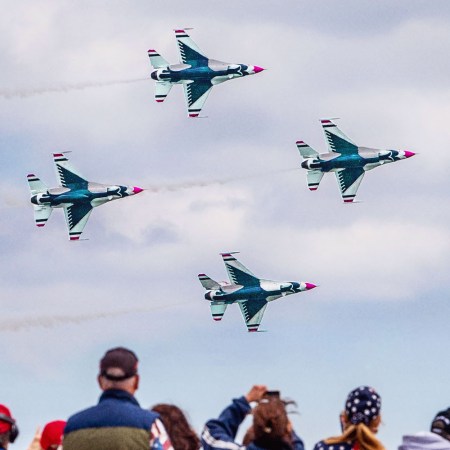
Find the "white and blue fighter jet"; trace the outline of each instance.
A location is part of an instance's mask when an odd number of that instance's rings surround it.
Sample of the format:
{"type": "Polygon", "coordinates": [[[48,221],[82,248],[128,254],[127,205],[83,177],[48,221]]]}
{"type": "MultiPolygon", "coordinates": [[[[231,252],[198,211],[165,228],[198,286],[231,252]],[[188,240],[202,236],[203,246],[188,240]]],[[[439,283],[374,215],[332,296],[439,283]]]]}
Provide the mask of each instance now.
{"type": "Polygon", "coordinates": [[[228,80],[258,73],[265,70],[261,67],[242,64],[232,64],[207,58],[190,37],[185,30],[175,30],[180,54],[181,64],[170,65],[156,50],[147,50],[151,64],[155,70],[151,74],[151,78],[155,80],[155,100],[160,103],[164,101],[174,84],[183,84],[189,117],[198,117],[213,86],[224,82],[228,80]]]}
{"type": "Polygon", "coordinates": [[[358,146],[352,141],[330,120],[320,120],[330,149],[330,153],[319,154],[303,141],[296,141],[297,147],[304,160],[301,164],[302,168],[307,169],[307,184],[311,191],[316,191],[325,172],[335,172],[335,173],[344,203],[349,203],[353,202],[365,172],[381,165],[405,159],[415,155],[412,151],[381,150],[358,146]]]}
{"type": "Polygon", "coordinates": [[[249,332],[257,332],[261,322],[268,303],[281,297],[313,289],[317,285],[306,282],[281,282],[262,279],[258,278],[248,269],[243,265],[233,256],[234,252],[221,254],[227,270],[230,282],[217,282],[210,278],[205,274],[199,274],[198,277],[204,288],[208,290],[205,295],[205,299],[211,302],[210,305],[212,316],[215,321],[220,321],[225,313],[227,306],[234,303],[238,303],[249,332]]]}
{"type": "Polygon", "coordinates": [[[140,187],[101,184],[88,181],[76,171],[62,152],[53,154],[57,177],[61,187],[49,188],[37,177],[33,174],[27,175],[31,196],[30,200],[34,207],[35,225],[42,228],[49,218],[54,208],[63,208],[69,233],[70,241],[79,240],[93,208],[113,200],[136,194],[143,191],[140,187]]]}

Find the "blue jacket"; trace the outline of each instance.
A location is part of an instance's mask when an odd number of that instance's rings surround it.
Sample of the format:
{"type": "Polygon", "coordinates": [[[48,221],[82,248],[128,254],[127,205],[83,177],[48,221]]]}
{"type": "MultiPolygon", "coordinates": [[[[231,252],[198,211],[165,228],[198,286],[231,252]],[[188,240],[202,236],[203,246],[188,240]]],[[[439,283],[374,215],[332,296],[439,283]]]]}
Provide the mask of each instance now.
{"type": "MultiPolygon", "coordinates": [[[[264,450],[264,448],[259,446],[253,442],[246,447],[235,442],[237,432],[240,425],[251,410],[251,407],[244,396],[233,400],[231,404],[221,413],[218,419],[212,419],[207,422],[201,436],[202,444],[204,450],[259,450],[264,450]]],[[[304,446],[302,441],[293,431],[292,436],[293,446],[291,447],[295,450],[304,450],[304,446]]]]}
{"type": "Polygon", "coordinates": [[[155,444],[155,437],[151,432],[160,421],[157,421],[158,415],[150,411],[142,409],[136,399],[126,391],[115,389],[111,389],[103,392],[97,405],[84,410],[70,417],[67,422],[64,432],[63,446],[64,450],[145,450],[162,448],[155,444]]]}

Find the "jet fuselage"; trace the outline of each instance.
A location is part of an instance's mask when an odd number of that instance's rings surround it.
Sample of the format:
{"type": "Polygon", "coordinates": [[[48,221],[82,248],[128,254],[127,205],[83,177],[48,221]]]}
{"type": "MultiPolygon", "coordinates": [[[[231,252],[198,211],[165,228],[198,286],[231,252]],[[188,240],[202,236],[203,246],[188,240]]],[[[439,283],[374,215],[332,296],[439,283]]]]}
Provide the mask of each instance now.
{"type": "Polygon", "coordinates": [[[310,170],[319,170],[323,172],[328,172],[351,168],[362,168],[366,171],[381,165],[397,161],[403,159],[408,158],[411,152],[391,150],[381,150],[358,147],[358,153],[350,154],[345,154],[332,152],[321,154],[317,157],[306,158],[301,164],[301,167],[310,170]]]}
{"type": "Polygon", "coordinates": [[[316,287],[310,283],[298,282],[280,282],[265,280],[261,280],[259,286],[245,286],[230,284],[225,285],[218,289],[210,290],[205,293],[205,299],[211,301],[222,301],[228,304],[251,299],[263,299],[267,301],[272,301],[278,298],[304,291],[316,287]]]}
{"type": "Polygon", "coordinates": [[[36,205],[46,205],[54,208],[59,207],[63,207],[66,205],[85,204],[89,203],[93,206],[98,206],[107,202],[134,194],[141,191],[140,188],[136,188],[131,186],[109,185],[105,185],[97,183],[87,183],[87,187],[83,186],[63,187],[48,189],[46,193],[41,193],[31,196],[30,202],[36,205]]]}
{"type": "Polygon", "coordinates": [[[242,64],[229,64],[224,62],[212,60],[208,60],[205,64],[189,65],[191,64],[180,64],[170,65],[164,68],[160,68],[151,72],[151,78],[157,81],[168,82],[175,84],[179,84],[186,83],[190,81],[209,81],[213,84],[218,84],[227,80],[257,73],[262,70],[256,66],[249,66],[242,64]]]}

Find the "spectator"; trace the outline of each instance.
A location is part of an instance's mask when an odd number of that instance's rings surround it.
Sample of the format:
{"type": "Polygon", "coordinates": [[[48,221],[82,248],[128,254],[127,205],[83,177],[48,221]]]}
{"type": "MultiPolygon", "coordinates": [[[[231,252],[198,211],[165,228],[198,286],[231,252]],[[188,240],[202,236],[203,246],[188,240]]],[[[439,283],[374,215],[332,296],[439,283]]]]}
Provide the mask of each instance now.
{"type": "Polygon", "coordinates": [[[343,432],[341,436],[329,438],[316,444],[313,450],[329,450],[333,449],[338,450],[384,450],[384,447],[375,435],[378,431],[378,427],[381,421],[380,411],[381,407],[381,398],[373,388],[366,386],[362,386],[351,391],[346,401],[345,410],[340,414],[341,427],[343,432]]]}
{"type": "Polygon", "coordinates": [[[0,450],[6,450],[9,444],[14,442],[18,436],[19,432],[16,422],[12,416],[9,409],[4,405],[0,405],[0,450]]]}
{"type": "Polygon", "coordinates": [[[48,423],[45,425],[40,438],[40,446],[42,450],[62,450],[62,440],[64,429],[66,422],[62,420],[57,420],[48,423]]]}
{"type": "Polygon", "coordinates": [[[433,420],[430,432],[420,432],[414,435],[409,435],[403,436],[402,445],[399,446],[399,450],[417,450],[421,449],[426,450],[450,450],[450,407],[446,410],[439,412],[433,420]]]}
{"type": "Polygon", "coordinates": [[[97,405],[82,411],[70,417],[64,431],[63,446],[64,450],[139,450],[144,449],[163,450],[173,450],[172,446],[165,430],[156,413],[141,409],[134,395],[139,386],[138,359],[132,351],[122,347],[108,350],[100,362],[100,372],[98,376],[98,383],[103,392],[97,405]]]}
{"type": "Polygon", "coordinates": [[[254,385],[247,395],[233,400],[232,404],[225,409],[217,419],[208,420],[201,437],[204,450],[217,450],[225,448],[229,450],[304,450],[303,443],[293,430],[285,409],[285,403],[278,398],[266,396],[267,388],[261,385],[254,385]],[[253,424],[246,436],[242,445],[235,442],[236,435],[240,425],[251,410],[250,402],[259,402],[253,411],[253,424]]]}
{"type": "Polygon", "coordinates": [[[158,414],[168,434],[170,440],[173,446],[174,450],[199,450],[201,446],[200,444],[200,440],[195,432],[190,425],[181,409],[174,405],[166,404],[157,404],[150,409],[158,414]]]}

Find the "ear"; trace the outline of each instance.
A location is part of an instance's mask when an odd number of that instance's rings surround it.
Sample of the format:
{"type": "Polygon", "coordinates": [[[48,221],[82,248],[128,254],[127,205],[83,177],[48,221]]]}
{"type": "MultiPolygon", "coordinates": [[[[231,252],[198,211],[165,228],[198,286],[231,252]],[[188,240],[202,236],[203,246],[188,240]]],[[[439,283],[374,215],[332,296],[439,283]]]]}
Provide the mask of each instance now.
{"type": "Polygon", "coordinates": [[[138,374],[135,377],[135,381],[134,388],[135,392],[137,389],[138,391],[139,385],[140,378],[138,374]]]}
{"type": "Polygon", "coordinates": [[[100,388],[103,390],[104,390],[103,385],[103,379],[101,375],[98,375],[97,378],[98,383],[100,388]]]}

